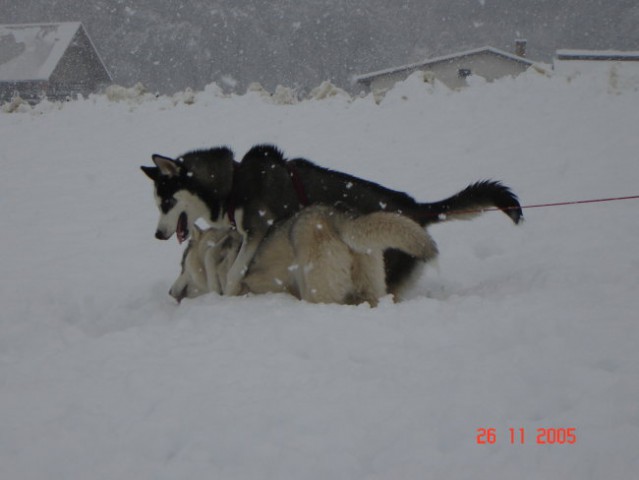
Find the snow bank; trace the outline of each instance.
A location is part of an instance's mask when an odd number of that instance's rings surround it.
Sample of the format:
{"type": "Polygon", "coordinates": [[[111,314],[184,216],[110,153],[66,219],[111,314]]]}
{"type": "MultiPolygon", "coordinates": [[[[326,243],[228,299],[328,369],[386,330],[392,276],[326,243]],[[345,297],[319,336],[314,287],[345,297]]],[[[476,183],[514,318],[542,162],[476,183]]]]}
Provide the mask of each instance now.
{"type": "MultiPolygon", "coordinates": [[[[552,75],[546,70],[536,66],[518,77],[517,83],[522,86],[530,84],[531,79],[541,80],[553,77],[555,86],[571,83],[583,84],[586,89],[605,90],[606,93],[615,94],[639,91],[639,67],[621,62],[557,62],[555,70],[552,75]]],[[[104,94],[91,95],[89,99],[95,103],[108,102],[123,103],[132,108],[147,103],[157,103],[162,109],[171,108],[180,104],[191,105],[197,102],[208,104],[224,99],[238,98],[238,95],[224,93],[223,89],[215,83],[208,84],[203,91],[195,91],[189,88],[170,96],[156,94],[149,92],[143,84],[138,83],[131,87],[112,85],[106,88],[104,94]]],[[[318,86],[312,89],[305,98],[300,98],[298,90],[278,85],[274,92],[269,92],[258,82],[251,83],[242,97],[260,98],[265,103],[277,105],[294,105],[306,101],[334,99],[350,102],[354,100],[347,92],[328,81],[324,81],[318,86]]],[[[408,100],[410,93],[411,99],[454,94],[459,92],[449,90],[447,86],[436,79],[431,72],[416,71],[405,80],[397,83],[387,91],[368,94],[367,99],[372,98],[378,105],[387,97],[391,97],[391,102],[408,100]]],[[[51,102],[44,100],[42,105],[32,107],[21,99],[17,97],[2,106],[2,113],[25,113],[33,110],[38,113],[51,108],[51,102]]],[[[468,78],[469,88],[477,88],[486,83],[484,79],[475,76],[468,78]]],[[[507,77],[491,84],[502,86],[515,79],[507,77]]],[[[64,103],[55,103],[60,107],[64,103]]]]}
{"type": "Polygon", "coordinates": [[[225,144],[241,155],[253,144],[266,141],[278,144],[290,157],[299,156],[406,191],[425,202],[445,198],[476,179],[497,178],[514,188],[525,204],[637,194],[639,136],[635,133],[639,94],[631,89],[610,95],[606,78],[582,76],[578,81],[527,75],[453,92],[410,80],[377,105],[371,98],[276,105],[255,95],[222,97],[214,86],[187,102],[164,98],[111,102],[103,95],[25,114],[0,114],[2,176],[0,289],[0,477],[16,479],[70,478],[380,479],[465,478],[632,478],[639,467],[639,379],[638,268],[639,209],[637,201],[525,210],[526,224],[516,228],[502,213],[488,213],[476,221],[441,224],[429,229],[441,251],[438,269],[430,268],[400,304],[384,299],[378,308],[304,304],[282,294],[223,299],[213,295],[175,305],[166,293],[179,270],[180,246],[153,238],[157,217],[149,180],[138,170],[155,153],[177,155],[193,148],[225,144]],[[554,429],[552,444],[537,445],[539,429],[554,429]],[[574,427],[576,443],[559,442],[558,431],[574,427]],[[479,444],[481,429],[495,429],[494,443],[479,444]],[[510,429],[524,429],[525,444],[510,439],[510,429]]]}

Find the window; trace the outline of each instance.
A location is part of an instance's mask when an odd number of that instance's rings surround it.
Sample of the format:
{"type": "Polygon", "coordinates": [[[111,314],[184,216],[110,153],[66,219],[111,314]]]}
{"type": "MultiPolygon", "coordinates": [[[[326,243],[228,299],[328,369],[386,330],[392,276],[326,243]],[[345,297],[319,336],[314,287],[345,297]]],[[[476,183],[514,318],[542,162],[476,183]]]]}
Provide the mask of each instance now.
{"type": "Polygon", "coordinates": [[[468,77],[472,75],[472,73],[471,69],[464,68],[460,68],[458,71],[458,77],[463,79],[468,77]]]}

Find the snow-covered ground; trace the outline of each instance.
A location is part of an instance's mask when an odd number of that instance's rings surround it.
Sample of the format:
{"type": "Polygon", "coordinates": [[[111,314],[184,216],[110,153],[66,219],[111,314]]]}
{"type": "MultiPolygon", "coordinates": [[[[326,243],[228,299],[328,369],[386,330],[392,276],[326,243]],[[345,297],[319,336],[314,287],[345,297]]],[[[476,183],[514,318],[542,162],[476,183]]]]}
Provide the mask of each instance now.
{"type": "Polygon", "coordinates": [[[101,97],[19,113],[0,113],[0,232],[0,478],[16,480],[63,479],[563,479],[634,479],[639,463],[639,200],[525,210],[526,223],[515,227],[505,215],[493,211],[474,221],[436,225],[430,229],[441,250],[438,267],[429,269],[401,304],[385,298],[378,308],[307,304],[286,296],[203,297],[176,305],[166,293],[179,270],[181,249],[175,241],[161,242],[154,238],[157,215],[150,182],[139,169],[155,152],[173,156],[198,147],[229,144],[240,157],[253,143],[273,142],[291,156],[299,156],[409,192],[421,201],[438,200],[481,178],[501,179],[530,204],[639,194],[639,93],[631,87],[620,91],[604,77],[546,78],[534,73],[453,93],[439,85],[428,87],[413,77],[394,88],[378,106],[368,97],[350,102],[341,97],[275,106],[257,93],[220,99],[213,90],[188,96],[187,104],[169,99],[113,102],[101,97]],[[493,444],[478,444],[479,428],[496,429],[493,444]],[[543,439],[556,443],[538,445],[538,428],[552,429],[543,439]],[[561,435],[574,428],[576,442],[568,444],[561,435]]]}

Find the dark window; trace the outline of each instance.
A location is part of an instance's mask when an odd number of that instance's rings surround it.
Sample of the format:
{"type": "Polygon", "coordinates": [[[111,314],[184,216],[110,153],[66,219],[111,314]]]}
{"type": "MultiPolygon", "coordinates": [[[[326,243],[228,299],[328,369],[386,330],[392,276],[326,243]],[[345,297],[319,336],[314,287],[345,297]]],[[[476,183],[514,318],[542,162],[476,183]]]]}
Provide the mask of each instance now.
{"type": "Polygon", "coordinates": [[[464,68],[460,68],[458,71],[458,76],[461,78],[466,78],[472,75],[472,71],[470,69],[464,68]]]}

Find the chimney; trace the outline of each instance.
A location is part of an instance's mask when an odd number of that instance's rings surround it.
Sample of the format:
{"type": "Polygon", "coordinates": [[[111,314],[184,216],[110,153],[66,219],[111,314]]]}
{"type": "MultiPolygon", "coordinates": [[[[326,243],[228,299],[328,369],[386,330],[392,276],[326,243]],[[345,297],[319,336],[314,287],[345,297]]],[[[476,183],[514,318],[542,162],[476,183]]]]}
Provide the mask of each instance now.
{"type": "Polygon", "coordinates": [[[516,39],[515,42],[515,54],[520,57],[526,57],[527,40],[525,39],[516,39]]]}

